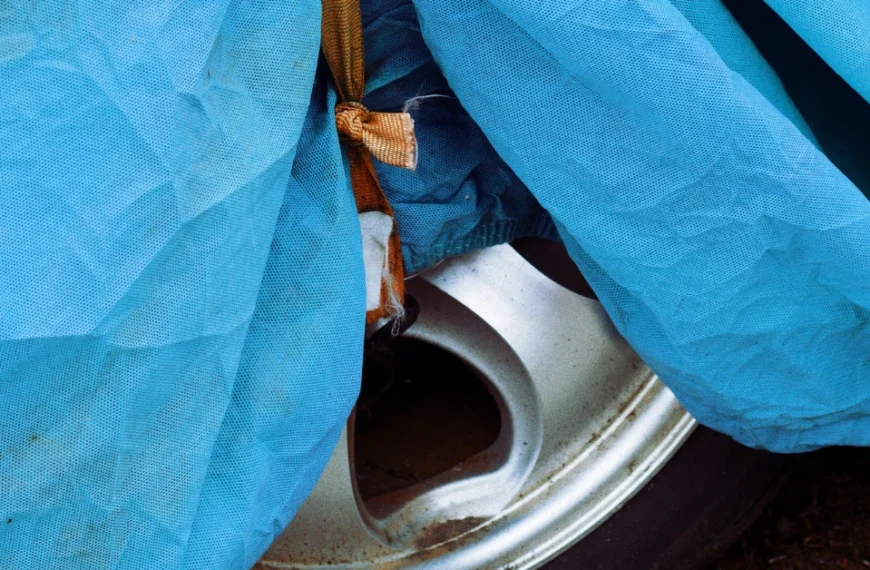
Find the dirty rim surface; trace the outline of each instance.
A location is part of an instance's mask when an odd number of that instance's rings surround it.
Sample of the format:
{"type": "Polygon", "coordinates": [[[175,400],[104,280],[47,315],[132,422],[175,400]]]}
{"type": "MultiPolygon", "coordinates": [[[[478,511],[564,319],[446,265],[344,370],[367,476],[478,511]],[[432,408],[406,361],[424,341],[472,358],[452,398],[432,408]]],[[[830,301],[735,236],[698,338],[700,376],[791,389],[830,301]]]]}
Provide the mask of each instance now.
{"type": "MultiPolygon", "coordinates": [[[[418,480],[361,496],[355,473],[353,417],[316,488],[287,529],[258,563],[261,568],[299,569],[354,568],[522,569],[538,567],[578,540],[616,511],[660,469],[691,433],[696,424],[617,333],[598,303],[553,283],[509,246],[499,246],[450,260],[408,282],[408,289],[421,303],[419,322],[406,333],[408,338],[454,355],[477,373],[492,394],[500,415],[498,435],[489,447],[449,468],[442,466],[418,480]]],[[[390,435],[386,432],[382,445],[390,446],[390,435]]]]}

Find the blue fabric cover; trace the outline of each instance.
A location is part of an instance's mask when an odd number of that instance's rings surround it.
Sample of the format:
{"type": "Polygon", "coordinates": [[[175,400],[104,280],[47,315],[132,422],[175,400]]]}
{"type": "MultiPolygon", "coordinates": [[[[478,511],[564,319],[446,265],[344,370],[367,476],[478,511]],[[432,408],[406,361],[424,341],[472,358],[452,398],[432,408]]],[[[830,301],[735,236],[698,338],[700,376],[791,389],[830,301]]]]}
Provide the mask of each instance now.
{"type": "Polygon", "coordinates": [[[449,84],[500,155],[555,219],[564,241],[622,333],[700,421],[751,445],[782,451],[803,451],[827,444],[870,444],[870,203],[758,89],[729,67],[708,41],[671,2],[660,0],[628,1],[619,3],[561,1],[530,3],[517,0],[417,0],[423,34],[449,84]]]}
{"type": "MultiPolygon", "coordinates": [[[[0,470],[0,569],[248,569],[282,530],[317,480],[358,392],[364,321],[363,273],[356,211],[333,121],[334,94],[318,57],[319,2],[53,0],[12,4],[0,13],[0,470]]],[[[410,101],[421,149],[417,172],[377,166],[397,216],[411,273],[465,251],[530,235],[564,240],[619,329],[700,421],[753,446],[798,452],[830,444],[870,444],[870,203],[825,157],[774,73],[718,1],[662,0],[414,0],[364,1],[368,87],[365,101],[372,109],[401,109],[410,101]]],[[[818,16],[820,1],[769,2],[856,89],[868,97],[870,37],[860,3],[834,2],[836,16],[818,16]]]]}
{"type": "Polygon", "coordinates": [[[315,78],[319,46],[319,2],[143,2],[37,2],[5,9],[0,22],[0,380],[0,569],[248,569],[284,526],[315,483],[357,395],[364,325],[364,285],[357,216],[330,111],[334,102],[324,77],[315,78]]]}

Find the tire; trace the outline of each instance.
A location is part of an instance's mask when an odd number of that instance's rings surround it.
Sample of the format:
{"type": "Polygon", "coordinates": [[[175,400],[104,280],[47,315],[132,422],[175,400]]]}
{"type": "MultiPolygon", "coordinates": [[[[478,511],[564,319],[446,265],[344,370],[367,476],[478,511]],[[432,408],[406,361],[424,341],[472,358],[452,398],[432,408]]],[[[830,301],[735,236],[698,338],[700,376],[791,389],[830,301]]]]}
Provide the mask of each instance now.
{"type": "Polygon", "coordinates": [[[728,437],[700,426],[686,443],[650,482],[620,510],[584,539],[545,566],[544,570],[632,570],[661,569],[674,570],[702,568],[728,547],[760,514],[767,503],[774,497],[788,478],[792,461],[790,457],[744,447],[728,437]]]}

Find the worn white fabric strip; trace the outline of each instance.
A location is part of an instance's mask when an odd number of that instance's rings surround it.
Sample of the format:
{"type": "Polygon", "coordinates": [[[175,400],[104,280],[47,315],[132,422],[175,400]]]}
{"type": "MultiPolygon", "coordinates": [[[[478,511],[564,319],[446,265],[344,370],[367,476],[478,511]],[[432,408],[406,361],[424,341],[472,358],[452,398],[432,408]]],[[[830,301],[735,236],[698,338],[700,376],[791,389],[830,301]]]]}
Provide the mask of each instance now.
{"type": "Polygon", "coordinates": [[[388,267],[389,241],[393,226],[393,219],[386,214],[378,211],[371,211],[358,214],[362,236],[363,253],[365,268],[366,292],[366,311],[375,310],[380,306],[382,281],[384,275],[385,267],[388,267]]]}

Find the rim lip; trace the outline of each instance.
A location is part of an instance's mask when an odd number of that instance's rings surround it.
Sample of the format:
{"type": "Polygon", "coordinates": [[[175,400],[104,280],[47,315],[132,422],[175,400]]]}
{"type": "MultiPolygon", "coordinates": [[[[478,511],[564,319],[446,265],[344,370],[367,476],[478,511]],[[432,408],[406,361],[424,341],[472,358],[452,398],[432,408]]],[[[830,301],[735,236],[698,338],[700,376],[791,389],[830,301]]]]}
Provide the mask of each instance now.
{"type": "Polygon", "coordinates": [[[417,552],[402,551],[393,556],[379,557],[370,561],[333,565],[309,565],[289,564],[275,568],[300,569],[340,568],[358,570],[374,568],[395,570],[404,569],[433,570],[475,570],[483,568],[501,568],[513,570],[530,570],[541,567],[578,542],[603,523],[634,496],[665,465],[697,427],[695,420],[681,408],[671,392],[653,375],[623,415],[606,429],[599,440],[604,443],[621,437],[620,431],[638,429],[637,423],[629,425],[624,418],[652,399],[673,422],[670,426],[644,426],[663,428],[668,433],[635,471],[582,516],[576,516],[577,502],[564,499],[573,495],[582,484],[576,471],[596,451],[594,447],[576,457],[552,476],[552,485],[539,486],[512,503],[496,517],[456,538],[417,552]],[[554,505],[562,512],[555,517],[552,512],[554,505]],[[512,540],[499,540],[503,536],[511,536],[512,540]]]}
{"type": "MultiPolygon", "coordinates": [[[[541,567],[584,538],[632,498],[665,465],[697,427],[695,420],[679,406],[672,394],[656,377],[652,377],[638,398],[651,397],[667,408],[675,423],[668,428],[668,435],[648,458],[645,465],[639,466],[634,477],[627,478],[585,517],[577,517],[573,501],[559,501],[563,496],[570,495],[577,482],[571,472],[587,458],[580,455],[553,476],[553,487],[541,487],[515,501],[496,518],[450,541],[417,552],[397,551],[393,556],[381,556],[365,561],[330,564],[313,564],[263,559],[257,567],[291,570],[340,569],[347,570],[396,570],[412,568],[422,570],[476,570],[484,568],[501,568],[505,570],[532,570],[541,567]],[[509,541],[502,541],[503,548],[488,548],[497,542],[492,535],[495,526],[504,526],[500,531],[520,535],[509,541]],[[561,506],[561,516],[554,517],[545,511],[553,504],[561,506]],[[550,501],[543,502],[537,499],[548,492],[550,501]],[[510,519],[518,517],[521,521],[512,523],[510,519]],[[530,528],[530,522],[538,528],[530,528]]],[[[617,421],[607,431],[618,431],[626,423],[617,421]]],[[[611,434],[605,432],[600,439],[605,442],[611,434]]],[[[634,410],[634,406],[629,406],[628,413],[634,410]]]]}
{"type": "MultiPolygon", "coordinates": [[[[525,570],[541,566],[580,540],[610,517],[651,479],[690,436],[697,424],[671,393],[647,367],[625,385],[637,389],[629,396],[619,395],[620,401],[625,403],[618,414],[609,415],[593,445],[587,443],[557,468],[547,466],[547,484],[540,484],[540,478],[524,483],[519,497],[511,501],[497,516],[453,539],[427,548],[380,551],[369,556],[331,563],[276,560],[268,555],[259,563],[266,568],[297,569],[366,569],[475,570],[486,568],[525,570]],[[603,459],[620,464],[604,475],[604,493],[590,501],[588,490],[582,491],[586,481],[584,473],[603,459]],[[628,464],[633,465],[624,477],[621,470],[628,464]],[[626,439],[634,444],[626,449],[623,444],[626,439]],[[609,456],[596,457],[608,450],[612,450],[609,456]]],[[[477,314],[473,307],[449,292],[442,291],[477,314]]],[[[537,274],[559,290],[567,291],[534,269],[537,274]]],[[[461,353],[435,342],[439,346],[466,360],[461,353]]],[[[579,429],[572,437],[578,442],[582,437],[579,429]]],[[[353,454],[351,447],[335,453],[353,454]]],[[[585,299],[596,306],[603,315],[603,310],[597,302],[585,299]]],[[[491,324],[486,318],[478,314],[485,323],[491,324]]]]}
{"type": "Polygon", "coordinates": [[[580,541],[617,512],[622,507],[656,475],[682,446],[699,425],[688,413],[684,413],[677,428],[672,433],[672,437],[661,449],[661,459],[655,468],[651,469],[648,476],[638,485],[626,489],[614,497],[614,506],[607,514],[591,524],[576,524],[567,531],[558,535],[535,555],[531,556],[522,564],[515,565],[514,570],[523,570],[537,568],[553,559],[580,541]]]}
{"type": "MultiPolygon", "coordinates": [[[[562,486],[561,493],[553,493],[546,504],[534,504],[535,497],[552,491],[547,488],[540,488],[509,507],[500,516],[475,530],[452,541],[432,548],[427,557],[436,557],[432,564],[427,562],[396,565],[395,568],[415,568],[430,570],[443,570],[445,560],[436,553],[439,549],[449,552],[454,543],[470,539],[477,532],[486,532],[488,526],[499,523],[503,518],[519,516],[523,520],[513,525],[526,526],[533,515],[547,520],[550,524],[531,533],[524,539],[515,540],[510,547],[489,558],[481,568],[503,568],[513,570],[530,570],[539,568],[579,542],[613,515],[650,481],[667,463],[697,428],[697,422],[680,408],[676,412],[680,418],[661,445],[657,446],[656,453],[648,458],[646,468],[640,466],[641,476],[626,479],[593,509],[598,515],[580,518],[571,515],[575,504],[563,509],[563,515],[557,519],[545,513],[550,505],[559,502],[560,495],[570,495],[572,486],[569,480],[562,486]],[[547,535],[547,530],[555,532],[536,546],[533,540],[547,535]],[[539,511],[533,514],[529,511],[539,511]]],[[[672,394],[654,378],[650,388],[659,392],[664,399],[673,398],[672,394]]],[[[553,480],[570,479],[571,473],[560,472],[553,476],[553,480]]],[[[470,570],[475,566],[456,566],[451,568],[464,568],[470,570]]],[[[583,461],[578,457],[576,462],[583,461]]]]}

